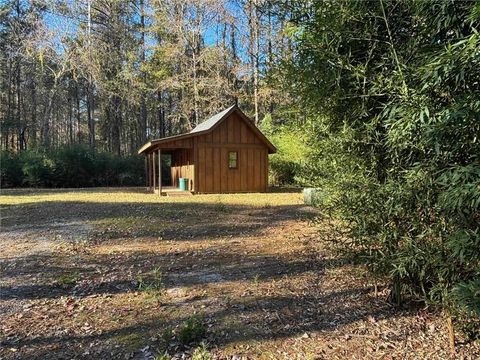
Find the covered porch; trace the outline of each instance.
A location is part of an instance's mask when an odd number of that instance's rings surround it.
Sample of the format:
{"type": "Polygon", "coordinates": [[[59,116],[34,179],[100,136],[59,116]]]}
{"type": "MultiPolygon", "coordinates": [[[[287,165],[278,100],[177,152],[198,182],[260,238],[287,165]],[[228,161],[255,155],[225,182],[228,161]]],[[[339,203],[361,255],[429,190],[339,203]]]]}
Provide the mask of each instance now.
{"type": "Polygon", "coordinates": [[[163,196],[172,196],[191,195],[194,191],[194,175],[193,152],[192,148],[184,147],[177,148],[169,147],[158,147],[145,153],[145,160],[146,182],[147,191],[163,196]],[[187,179],[186,190],[180,190],[179,178],[187,179]]]}

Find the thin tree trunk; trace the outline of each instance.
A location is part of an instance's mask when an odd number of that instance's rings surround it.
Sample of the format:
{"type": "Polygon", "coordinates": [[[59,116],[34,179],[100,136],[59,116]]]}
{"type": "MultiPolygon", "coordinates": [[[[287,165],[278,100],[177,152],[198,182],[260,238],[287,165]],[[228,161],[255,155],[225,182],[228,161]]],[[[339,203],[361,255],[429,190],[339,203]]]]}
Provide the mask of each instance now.
{"type": "MultiPolygon", "coordinates": [[[[273,43],[272,45],[273,29],[272,19],[271,8],[272,4],[269,4],[268,7],[268,60],[268,68],[271,68],[273,64],[273,43]]],[[[269,97],[269,110],[270,114],[273,113],[274,108],[273,97],[271,97],[273,96],[269,97]]]]}
{"type": "MultiPolygon", "coordinates": [[[[235,29],[235,24],[231,24],[231,31],[230,36],[232,56],[233,64],[234,68],[237,64],[237,50],[236,46],[235,29]]],[[[237,77],[234,73],[232,77],[233,77],[234,101],[235,105],[238,105],[238,95],[237,97],[238,81],[237,77]]],[[[235,73],[235,68],[233,70],[235,73]]]]}
{"type": "Polygon", "coordinates": [[[451,316],[448,316],[447,321],[448,334],[449,342],[450,354],[451,352],[452,357],[454,357],[456,352],[455,349],[455,333],[454,328],[453,321],[451,316]]]}
{"type": "Polygon", "coordinates": [[[259,30],[258,29],[259,24],[258,19],[257,4],[257,0],[250,0],[248,6],[249,17],[250,33],[250,59],[253,84],[254,110],[254,114],[255,124],[259,124],[258,103],[258,34],[259,30]]]}
{"type": "Polygon", "coordinates": [[[72,98],[70,95],[67,100],[68,108],[68,125],[69,143],[72,144],[73,144],[73,109],[72,98]]]}
{"type": "MultiPolygon", "coordinates": [[[[7,101],[7,121],[11,122],[12,120],[13,109],[12,108],[12,91],[13,93],[12,86],[12,70],[13,72],[12,66],[12,62],[8,60],[8,80],[7,101]]],[[[8,150],[9,131],[8,127],[2,127],[2,130],[4,130],[4,134],[5,140],[4,139],[5,150],[8,150]]]]}
{"type": "Polygon", "coordinates": [[[197,69],[196,46],[194,46],[194,48],[192,52],[193,70],[193,80],[194,100],[194,126],[198,125],[198,96],[197,75],[197,69]]]}
{"type": "Polygon", "coordinates": [[[164,108],[162,96],[162,92],[160,89],[157,93],[158,108],[157,117],[158,125],[159,137],[161,138],[165,136],[165,123],[164,118],[165,120],[164,113],[165,112],[164,108]]]}
{"type": "Polygon", "coordinates": [[[92,85],[90,82],[87,86],[87,95],[86,93],[87,101],[87,117],[89,133],[89,142],[90,146],[94,149],[96,145],[95,142],[95,132],[94,111],[94,103],[92,85]]]}
{"type": "MultiPolygon", "coordinates": [[[[144,144],[146,141],[147,117],[147,113],[146,96],[145,91],[146,90],[142,89],[141,98],[140,113],[140,125],[139,129],[140,137],[140,145],[144,144]]],[[[146,59],[145,52],[146,52],[145,45],[145,27],[144,0],[140,0],[140,14],[141,36],[141,61],[143,65],[146,59]]],[[[143,79],[142,85],[146,85],[146,75],[144,71],[142,71],[142,81],[143,79]]]]}
{"type": "Polygon", "coordinates": [[[75,87],[75,101],[76,109],[75,113],[76,117],[76,128],[75,126],[76,131],[76,135],[77,141],[81,142],[80,126],[81,122],[80,103],[80,97],[79,84],[77,83],[75,87]]]}
{"type": "Polygon", "coordinates": [[[113,96],[113,100],[111,104],[113,106],[110,113],[114,115],[111,124],[111,130],[112,150],[115,154],[120,155],[121,153],[121,141],[120,130],[122,122],[121,105],[121,99],[117,96],[113,96]]]}
{"type": "Polygon", "coordinates": [[[16,95],[17,99],[17,112],[15,122],[17,125],[18,132],[17,133],[17,143],[16,148],[19,149],[20,147],[19,140],[19,136],[22,119],[21,104],[21,72],[21,64],[20,59],[17,64],[16,79],[17,89],[16,87],[17,93],[16,95]]]}
{"type": "MultiPolygon", "coordinates": [[[[37,140],[37,99],[36,84],[35,77],[33,77],[32,81],[31,94],[32,108],[31,121],[32,121],[30,129],[30,136],[33,140],[32,139],[33,146],[36,146],[37,140]]],[[[33,73],[35,73],[36,72],[35,65],[34,66],[33,73]]]]}

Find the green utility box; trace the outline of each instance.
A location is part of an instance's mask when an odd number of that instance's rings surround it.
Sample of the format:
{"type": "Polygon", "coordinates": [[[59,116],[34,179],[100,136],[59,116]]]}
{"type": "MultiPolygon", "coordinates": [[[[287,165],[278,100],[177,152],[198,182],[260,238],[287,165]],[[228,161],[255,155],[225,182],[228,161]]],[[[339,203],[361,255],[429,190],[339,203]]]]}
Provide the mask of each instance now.
{"type": "Polygon", "coordinates": [[[179,189],[183,191],[187,191],[188,189],[188,178],[179,178],[179,189]]]}

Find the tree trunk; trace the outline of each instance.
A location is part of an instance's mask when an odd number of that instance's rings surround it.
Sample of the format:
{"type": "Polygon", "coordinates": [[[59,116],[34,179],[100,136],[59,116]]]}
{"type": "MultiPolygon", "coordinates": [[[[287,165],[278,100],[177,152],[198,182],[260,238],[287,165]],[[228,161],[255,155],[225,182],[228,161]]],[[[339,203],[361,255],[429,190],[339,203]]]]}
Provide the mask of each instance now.
{"type": "Polygon", "coordinates": [[[161,138],[165,136],[165,113],[162,96],[162,92],[160,89],[157,93],[158,108],[157,117],[158,125],[159,137],[161,138]]]}
{"type": "Polygon", "coordinates": [[[69,139],[69,143],[72,144],[73,144],[74,141],[73,136],[73,109],[72,98],[70,95],[67,100],[68,108],[68,125],[69,139]]]}
{"type": "Polygon", "coordinates": [[[95,132],[94,111],[94,106],[93,91],[91,83],[90,82],[87,86],[87,95],[86,93],[87,101],[87,117],[89,133],[89,142],[90,146],[94,149],[96,145],[95,142],[95,132]]]}
{"type": "Polygon", "coordinates": [[[75,108],[76,127],[75,125],[76,138],[78,142],[82,142],[82,138],[80,130],[81,119],[80,106],[80,97],[79,84],[77,83],[75,87],[75,104],[76,110],[75,108]]]}
{"type": "MultiPolygon", "coordinates": [[[[32,145],[36,147],[37,139],[37,103],[36,82],[34,76],[32,80],[31,94],[32,108],[31,119],[30,134],[30,138],[32,138],[32,145]]],[[[34,66],[33,73],[35,73],[36,72],[35,65],[34,66]]]]}
{"type": "Polygon", "coordinates": [[[193,80],[194,100],[194,126],[198,125],[198,96],[197,75],[197,60],[196,47],[195,44],[192,52],[193,72],[193,80]]]}
{"type": "Polygon", "coordinates": [[[121,100],[118,96],[114,96],[111,103],[112,107],[110,113],[113,117],[111,123],[111,151],[120,156],[121,152],[121,141],[120,130],[122,121],[121,108],[121,100]]]}
{"type": "Polygon", "coordinates": [[[21,92],[21,64],[20,60],[18,60],[16,72],[16,82],[17,88],[16,86],[17,94],[16,93],[17,101],[17,112],[15,122],[17,125],[17,149],[19,149],[20,148],[19,139],[20,130],[22,121],[21,102],[22,93],[21,92]]]}
{"type": "MultiPolygon", "coordinates": [[[[144,89],[142,89],[141,94],[140,116],[139,137],[140,146],[146,142],[147,116],[146,94],[144,89]]],[[[144,0],[140,0],[140,14],[141,36],[141,61],[143,65],[146,59],[145,52],[146,52],[145,45],[145,27],[144,0]]],[[[142,71],[142,85],[145,86],[147,81],[146,80],[146,75],[145,71],[142,71]]]]}
{"type": "Polygon", "coordinates": [[[255,122],[258,126],[259,121],[259,117],[258,110],[259,112],[258,99],[258,65],[259,67],[258,59],[259,45],[258,41],[259,33],[259,24],[257,4],[257,0],[249,0],[248,7],[249,16],[250,34],[250,59],[253,84],[254,116],[255,122]]]}

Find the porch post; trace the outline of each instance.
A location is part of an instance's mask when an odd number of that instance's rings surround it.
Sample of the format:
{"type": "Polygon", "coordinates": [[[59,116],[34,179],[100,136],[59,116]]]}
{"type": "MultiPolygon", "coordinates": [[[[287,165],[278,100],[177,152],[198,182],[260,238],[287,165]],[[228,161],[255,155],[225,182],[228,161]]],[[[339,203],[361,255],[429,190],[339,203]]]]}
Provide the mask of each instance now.
{"type": "Polygon", "coordinates": [[[158,175],[159,192],[159,196],[161,196],[162,188],[162,184],[161,179],[162,175],[161,158],[161,149],[159,149],[158,152],[158,168],[159,166],[158,175]]]}
{"type": "Polygon", "coordinates": [[[147,153],[147,160],[148,178],[148,191],[151,191],[151,160],[151,154],[149,153],[147,153]]]}
{"type": "Polygon", "coordinates": [[[155,192],[156,188],[156,171],[155,156],[155,152],[152,152],[152,168],[153,174],[152,178],[153,182],[153,192],[155,192]]]}
{"type": "Polygon", "coordinates": [[[145,175],[146,187],[147,192],[149,188],[149,179],[148,162],[148,154],[145,154],[145,175]]]}

